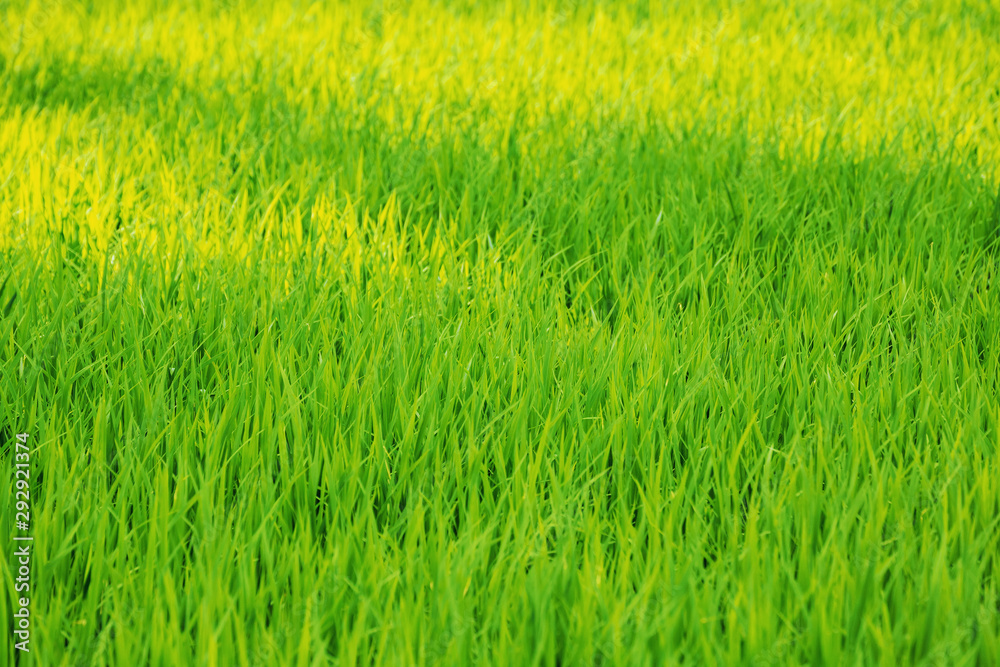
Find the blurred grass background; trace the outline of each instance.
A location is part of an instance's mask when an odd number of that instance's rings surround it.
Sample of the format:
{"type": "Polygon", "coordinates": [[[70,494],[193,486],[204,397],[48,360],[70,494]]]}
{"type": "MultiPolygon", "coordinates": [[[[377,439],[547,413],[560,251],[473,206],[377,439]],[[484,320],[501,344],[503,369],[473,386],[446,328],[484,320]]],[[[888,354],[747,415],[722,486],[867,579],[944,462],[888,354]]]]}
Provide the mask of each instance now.
{"type": "MultiPolygon", "coordinates": [[[[995,566],[1000,540],[997,257],[999,248],[1000,8],[994,3],[752,2],[732,3],[120,3],[0,2],[0,442],[9,461],[15,432],[33,436],[33,664],[754,664],[997,664],[1000,605],[995,566]]],[[[0,531],[12,535],[13,495],[0,497],[0,531]]]]}

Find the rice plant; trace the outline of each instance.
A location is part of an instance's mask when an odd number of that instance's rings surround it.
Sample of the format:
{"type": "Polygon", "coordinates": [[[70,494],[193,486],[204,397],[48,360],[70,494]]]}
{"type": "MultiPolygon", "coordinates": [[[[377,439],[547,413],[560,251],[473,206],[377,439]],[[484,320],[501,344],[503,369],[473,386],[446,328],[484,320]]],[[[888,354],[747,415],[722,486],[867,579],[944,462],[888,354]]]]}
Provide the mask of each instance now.
{"type": "Polygon", "coordinates": [[[676,2],[583,0],[301,2],[0,0],[0,449],[12,490],[0,496],[0,536],[15,536],[17,434],[31,442],[30,652],[17,649],[18,565],[11,545],[0,566],[8,601],[0,607],[6,664],[43,665],[996,665],[1000,660],[1000,297],[1000,9],[993,0],[676,2]]]}

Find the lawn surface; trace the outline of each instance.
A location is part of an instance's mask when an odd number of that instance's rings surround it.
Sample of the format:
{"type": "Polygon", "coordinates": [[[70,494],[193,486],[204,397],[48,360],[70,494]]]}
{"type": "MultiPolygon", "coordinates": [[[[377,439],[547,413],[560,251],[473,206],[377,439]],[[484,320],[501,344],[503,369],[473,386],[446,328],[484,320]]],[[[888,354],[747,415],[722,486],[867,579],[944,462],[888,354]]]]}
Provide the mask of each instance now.
{"type": "Polygon", "coordinates": [[[994,1],[685,3],[394,1],[367,3],[0,2],[0,451],[12,492],[0,494],[3,662],[42,665],[870,665],[996,665],[1000,659],[1000,197],[1000,7],[994,1]],[[31,654],[15,654],[15,435],[27,432],[31,449],[31,654]]]}

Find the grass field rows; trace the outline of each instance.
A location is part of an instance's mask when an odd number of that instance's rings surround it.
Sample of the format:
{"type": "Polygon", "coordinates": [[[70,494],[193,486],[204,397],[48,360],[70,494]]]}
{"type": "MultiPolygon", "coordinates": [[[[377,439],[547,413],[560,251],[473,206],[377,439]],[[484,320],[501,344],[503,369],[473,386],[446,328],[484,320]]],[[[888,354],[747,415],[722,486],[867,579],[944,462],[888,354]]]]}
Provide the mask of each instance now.
{"type": "MultiPolygon", "coordinates": [[[[352,3],[0,2],[0,449],[13,470],[15,433],[32,437],[32,654],[4,648],[9,665],[638,664],[996,665],[1000,656],[1000,401],[1000,303],[996,288],[1000,242],[1000,7],[991,1],[730,3],[472,2],[352,3]]],[[[13,535],[14,494],[0,495],[0,534],[13,535]]],[[[0,572],[12,592],[16,566],[4,558],[0,572]]],[[[14,592],[0,615],[13,628],[14,592]]]]}

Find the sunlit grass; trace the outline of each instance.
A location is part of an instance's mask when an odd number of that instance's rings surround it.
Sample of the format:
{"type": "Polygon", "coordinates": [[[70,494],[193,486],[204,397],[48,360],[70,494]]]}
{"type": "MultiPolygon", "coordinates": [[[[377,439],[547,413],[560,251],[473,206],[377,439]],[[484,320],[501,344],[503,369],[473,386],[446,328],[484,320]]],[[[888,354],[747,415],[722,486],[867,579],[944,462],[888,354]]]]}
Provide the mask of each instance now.
{"type": "MultiPolygon", "coordinates": [[[[1000,243],[1000,10],[990,2],[862,3],[376,3],[372,4],[0,3],[0,439],[8,461],[14,432],[34,437],[34,664],[885,664],[997,664],[1000,618],[995,556],[1000,550],[1000,306],[996,284],[1000,243]]],[[[0,499],[0,534],[11,535],[12,496],[0,499]]]]}

